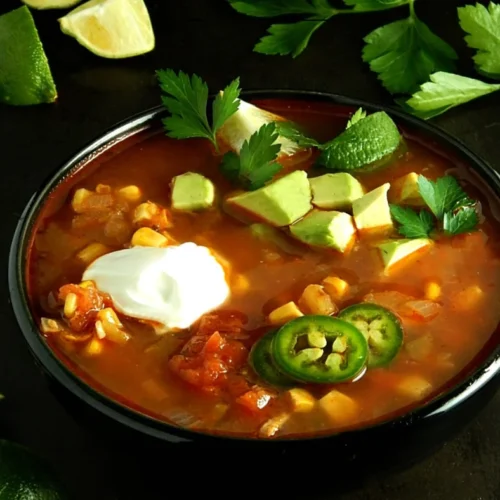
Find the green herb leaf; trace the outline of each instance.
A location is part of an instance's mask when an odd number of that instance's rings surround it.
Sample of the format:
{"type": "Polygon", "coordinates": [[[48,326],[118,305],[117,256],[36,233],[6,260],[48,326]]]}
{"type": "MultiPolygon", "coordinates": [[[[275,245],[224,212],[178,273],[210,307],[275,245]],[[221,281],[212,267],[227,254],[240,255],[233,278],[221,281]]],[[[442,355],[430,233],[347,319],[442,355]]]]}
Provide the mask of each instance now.
{"type": "Polygon", "coordinates": [[[311,147],[315,147],[320,149],[324,146],[314,139],[306,136],[291,122],[284,121],[282,122],[276,122],[277,130],[280,136],[290,140],[296,143],[300,147],[308,148],[311,147]]]}
{"type": "Polygon", "coordinates": [[[272,17],[291,14],[300,14],[313,15],[321,17],[327,17],[335,11],[329,4],[327,0],[235,0],[229,0],[230,4],[237,12],[251,16],[258,17],[272,17]]]}
{"type": "Polygon", "coordinates": [[[479,222],[479,219],[474,206],[464,206],[455,211],[449,211],[444,213],[443,224],[443,229],[447,235],[452,236],[467,232],[473,231],[479,222]]]}
{"type": "Polygon", "coordinates": [[[446,212],[454,211],[460,207],[467,206],[472,206],[474,202],[462,188],[455,177],[451,176],[444,176],[439,178],[435,181],[430,180],[420,174],[418,181],[419,190],[420,194],[427,205],[437,218],[441,220],[446,212]]]}
{"type": "Polygon", "coordinates": [[[430,76],[431,81],[424,84],[421,87],[411,98],[406,101],[406,105],[418,115],[423,118],[427,119],[438,115],[454,107],[467,102],[496,91],[500,89],[500,84],[490,84],[477,80],[450,73],[438,72],[430,76]]]}
{"type": "Polygon", "coordinates": [[[367,12],[381,10],[386,10],[397,7],[409,4],[411,0],[344,0],[344,3],[348,6],[352,6],[355,12],[367,12]]]}
{"type": "Polygon", "coordinates": [[[279,163],[275,161],[280,150],[280,144],[276,144],[279,135],[276,129],[276,124],[272,122],[263,126],[251,136],[249,140],[243,143],[239,156],[232,152],[226,153],[223,158],[220,168],[222,173],[230,180],[235,183],[239,183],[244,188],[250,190],[255,190],[265,185],[282,167],[279,163]]]}
{"type": "Polygon", "coordinates": [[[400,234],[408,238],[427,238],[432,230],[434,229],[434,221],[432,216],[427,210],[421,210],[419,214],[414,210],[410,208],[391,204],[390,209],[392,217],[400,224],[398,230],[400,234]]]}
{"type": "Polygon", "coordinates": [[[428,80],[430,73],[441,70],[452,71],[455,67],[454,62],[457,58],[457,54],[451,46],[437,36],[422,22],[413,13],[409,18],[389,24],[377,29],[364,38],[366,45],[363,50],[363,60],[370,65],[371,70],[379,74],[379,78],[387,90],[392,93],[412,93],[417,89],[418,85],[428,80]]]}
{"type": "Polygon", "coordinates": [[[470,34],[464,38],[467,44],[471,48],[478,49],[478,53],[473,57],[479,72],[491,77],[500,78],[500,5],[491,2],[488,8],[478,3],[474,6],[468,5],[464,7],[458,8],[458,13],[461,27],[466,32],[470,34]]]}
{"type": "Polygon", "coordinates": [[[291,54],[293,59],[302,53],[307,46],[313,33],[323,25],[325,21],[306,20],[292,24],[272,24],[268,30],[269,34],[261,38],[260,42],[254,47],[254,51],[259,53],[271,55],[286,55],[291,54]]]}
{"type": "Polygon", "coordinates": [[[181,71],[177,74],[171,69],[157,71],[157,77],[161,88],[165,95],[162,98],[162,102],[171,115],[163,120],[167,135],[173,138],[180,139],[199,137],[209,139],[217,149],[216,132],[229,117],[237,111],[239,104],[239,79],[234,80],[214,101],[212,110],[213,114],[212,124],[210,124],[207,116],[208,86],[200,77],[194,74],[190,77],[181,71]]]}
{"type": "Polygon", "coordinates": [[[367,115],[366,111],[365,111],[361,108],[359,108],[352,116],[348,122],[346,126],[346,129],[350,128],[353,125],[366,117],[367,115]]]}

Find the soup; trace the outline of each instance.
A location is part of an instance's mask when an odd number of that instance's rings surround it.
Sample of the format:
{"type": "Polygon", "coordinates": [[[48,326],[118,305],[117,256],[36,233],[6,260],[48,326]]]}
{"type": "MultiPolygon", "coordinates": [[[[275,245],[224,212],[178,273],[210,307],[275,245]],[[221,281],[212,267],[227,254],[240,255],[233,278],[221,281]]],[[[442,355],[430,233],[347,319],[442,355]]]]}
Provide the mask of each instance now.
{"type": "MultiPolygon", "coordinates": [[[[158,129],[139,133],[106,151],[60,184],[49,197],[36,223],[27,262],[28,288],[32,308],[47,343],[66,366],[98,391],[135,410],[174,425],[210,433],[261,438],[275,438],[330,433],[372,424],[401,414],[439,394],[453,378],[465,370],[496,331],[500,318],[500,269],[497,254],[500,237],[492,205],[467,167],[439,152],[434,145],[406,130],[403,143],[374,168],[333,172],[318,167],[319,151],[305,146],[277,158],[283,167],[269,183],[247,192],[237,189],[220,168],[220,154],[204,139],[175,140],[167,137],[158,129]],[[431,224],[432,211],[439,212],[436,183],[433,202],[424,205],[421,176],[431,181],[452,175],[469,196],[457,195],[447,222],[431,224]],[[468,215],[477,222],[474,228],[455,229],[462,221],[450,218],[468,215]],[[389,206],[388,200],[407,211],[402,215],[389,206]],[[418,217],[405,224],[405,215],[418,217]],[[283,205],[292,192],[293,203],[283,205]],[[275,199],[269,186],[280,194],[275,199]]],[[[319,142],[340,136],[353,109],[338,106],[290,100],[261,100],[252,103],[296,124],[319,142]]]]}

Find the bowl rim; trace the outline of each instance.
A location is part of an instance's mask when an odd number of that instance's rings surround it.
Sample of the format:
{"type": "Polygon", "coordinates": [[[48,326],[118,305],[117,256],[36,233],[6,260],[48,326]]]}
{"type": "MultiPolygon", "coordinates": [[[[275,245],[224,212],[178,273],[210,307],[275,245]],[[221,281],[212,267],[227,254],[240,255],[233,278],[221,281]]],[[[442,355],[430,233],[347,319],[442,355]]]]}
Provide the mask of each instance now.
{"type": "MultiPolygon", "coordinates": [[[[156,419],[117,401],[93,388],[70,370],[52,351],[42,337],[29,309],[25,283],[25,257],[32,226],[47,197],[62,180],[83,166],[91,159],[125,139],[150,127],[166,112],[162,106],[155,106],[127,118],[108,128],[48,175],[40,187],[30,198],[17,224],[11,244],[8,262],[8,284],[12,307],[19,326],[34,358],[43,368],[46,373],[84,403],[120,424],[162,441],[176,442],[202,441],[216,445],[247,442],[264,446],[290,445],[300,443],[337,440],[375,431],[388,431],[440,417],[469,399],[500,373],[500,345],[496,346],[474,370],[426,403],[394,418],[335,433],[312,436],[294,436],[267,440],[229,434],[221,435],[186,429],[156,419]]],[[[304,90],[276,89],[246,90],[240,94],[243,99],[295,99],[305,101],[319,101],[341,106],[362,107],[369,111],[384,111],[396,119],[399,125],[403,123],[427,134],[460,154],[491,188],[500,199],[500,175],[486,162],[468,148],[463,142],[437,127],[396,108],[373,103],[332,93],[304,90]]]]}

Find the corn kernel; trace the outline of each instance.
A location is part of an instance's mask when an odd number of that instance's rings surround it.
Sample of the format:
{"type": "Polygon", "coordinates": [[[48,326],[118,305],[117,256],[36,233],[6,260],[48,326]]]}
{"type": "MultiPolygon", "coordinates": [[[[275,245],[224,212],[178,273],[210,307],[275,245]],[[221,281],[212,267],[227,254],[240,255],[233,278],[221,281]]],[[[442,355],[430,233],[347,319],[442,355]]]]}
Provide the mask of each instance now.
{"type": "Polygon", "coordinates": [[[166,237],[150,228],[143,227],[139,229],[133,234],[131,242],[132,246],[159,247],[167,246],[168,242],[166,237]]]}
{"type": "Polygon", "coordinates": [[[335,276],[331,276],[324,279],[322,283],[325,290],[330,296],[334,301],[340,301],[344,299],[347,295],[349,291],[349,284],[344,280],[335,276]]]}
{"type": "Polygon", "coordinates": [[[341,426],[348,425],[354,423],[359,413],[359,407],[355,400],[337,390],[333,389],[319,400],[319,407],[327,414],[334,424],[341,426]]]}
{"type": "Polygon", "coordinates": [[[326,315],[330,315],[338,311],[338,308],[329,295],[324,290],[322,286],[312,284],[314,285],[309,285],[305,288],[299,301],[299,306],[313,314],[326,315]]]}
{"type": "Polygon", "coordinates": [[[42,333],[57,333],[62,331],[63,327],[59,321],[49,318],[42,317],[41,320],[41,329],[42,333]]]}
{"type": "Polygon", "coordinates": [[[84,348],[84,353],[88,356],[95,356],[101,354],[103,349],[103,343],[98,339],[94,337],[93,337],[84,348]]]}
{"type": "Polygon", "coordinates": [[[73,293],[69,293],[66,297],[65,299],[64,308],[64,314],[67,318],[71,318],[75,313],[77,308],[78,299],[77,301],[77,295],[73,293]]]}
{"type": "Polygon", "coordinates": [[[477,308],[480,303],[484,297],[484,291],[477,285],[472,285],[461,291],[456,294],[453,299],[452,304],[454,309],[461,311],[470,311],[477,308]]]}
{"type": "Polygon", "coordinates": [[[130,202],[136,202],[140,200],[142,196],[142,193],[139,187],[134,185],[129,185],[118,190],[118,194],[126,200],[130,202]]]}
{"type": "Polygon", "coordinates": [[[95,287],[95,286],[94,282],[90,280],[87,280],[82,282],[78,285],[82,288],[90,288],[95,287]]]}
{"type": "Polygon", "coordinates": [[[111,192],[111,187],[108,185],[102,184],[98,184],[95,189],[95,192],[98,194],[110,194],[111,192]]]}
{"type": "Polygon", "coordinates": [[[441,297],[441,292],[442,294],[441,286],[435,281],[428,281],[425,285],[425,289],[424,293],[427,300],[438,301],[441,297]]]}
{"type": "Polygon", "coordinates": [[[91,264],[95,260],[101,256],[111,251],[111,249],[104,245],[96,242],[97,243],[92,243],[87,246],[83,249],[77,253],[77,258],[81,261],[87,266],[91,264]]]}
{"type": "Polygon", "coordinates": [[[294,412],[298,412],[303,413],[311,411],[315,407],[317,402],[315,398],[306,390],[301,388],[293,388],[288,391],[288,395],[291,402],[292,408],[294,412]]]}
{"type": "Polygon", "coordinates": [[[87,198],[92,195],[92,192],[84,188],[80,188],[75,191],[73,196],[71,204],[74,211],[80,213],[84,211],[84,203],[87,198]]]}
{"type": "Polygon", "coordinates": [[[122,330],[123,326],[115,312],[112,308],[106,308],[99,311],[97,315],[98,321],[96,321],[96,331],[99,337],[104,331],[104,336],[110,341],[122,344],[128,341],[130,337],[127,333],[122,330]]]}
{"type": "Polygon", "coordinates": [[[102,321],[96,321],[95,324],[95,328],[98,339],[103,339],[106,337],[106,333],[104,330],[102,322],[102,321]]]}
{"type": "Polygon", "coordinates": [[[284,324],[293,319],[303,316],[303,313],[299,309],[296,304],[292,301],[277,308],[270,313],[268,318],[270,323],[274,325],[280,325],[284,324]]]}

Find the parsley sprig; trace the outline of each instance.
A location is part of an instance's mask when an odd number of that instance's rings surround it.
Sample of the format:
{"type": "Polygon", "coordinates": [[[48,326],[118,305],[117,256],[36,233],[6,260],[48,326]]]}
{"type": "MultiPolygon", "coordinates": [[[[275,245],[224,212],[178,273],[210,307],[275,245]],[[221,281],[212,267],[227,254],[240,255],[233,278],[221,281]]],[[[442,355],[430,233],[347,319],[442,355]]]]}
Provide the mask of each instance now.
{"type": "Polygon", "coordinates": [[[279,135],[276,129],[276,124],[272,122],[264,125],[247,140],[242,145],[239,155],[231,151],[226,153],[220,165],[220,170],[229,180],[247,190],[254,190],[263,186],[270,180],[281,170],[282,166],[276,161],[281,147],[279,143],[276,143],[279,135]]]}
{"type": "Polygon", "coordinates": [[[418,181],[419,193],[429,209],[423,209],[418,213],[411,208],[394,205],[390,205],[391,215],[399,223],[398,232],[408,238],[417,238],[428,237],[434,233],[436,227],[439,223],[447,236],[453,236],[474,230],[479,222],[476,207],[477,202],[470,198],[453,176],[444,176],[433,182],[420,174],[418,181]]]}
{"type": "Polygon", "coordinates": [[[218,152],[216,136],[217,131],[221,128],[225,121],[237,111],[239,106],[240,83],[238,77],[234,80],[219,94],[214,99],[212,105],[212,116],[210,122],[207,114],[208,98],[208,85],[196,74],[190,76],[181,71],[177,74],[171,69],[156,71],[161,90],[163,91],[162,102],[171,115],[163,119],[163,123],[168,136],[178,139],[195,138],[205,138],[211,141],[218,152]]]}

